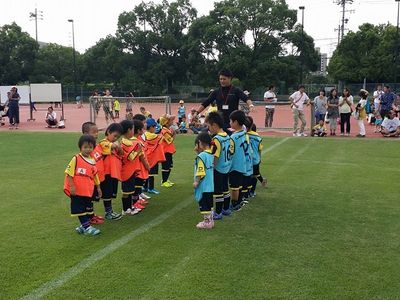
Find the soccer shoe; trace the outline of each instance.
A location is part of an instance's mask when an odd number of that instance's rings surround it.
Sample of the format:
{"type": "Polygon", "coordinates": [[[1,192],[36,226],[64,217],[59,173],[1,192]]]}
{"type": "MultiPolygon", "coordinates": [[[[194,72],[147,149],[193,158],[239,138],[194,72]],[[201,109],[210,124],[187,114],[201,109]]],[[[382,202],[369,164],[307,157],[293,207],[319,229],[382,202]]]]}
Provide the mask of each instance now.
{"type": "Polygon", "coordinates": [[[149,205],[149,202],[141,198],[136,202],[143,206],[147,205],[148,203],[149,205]]]}
{"type": "Polygon", "coordinates": [[[160,185],[163,187],[169,188],[173,186],[167,181],[163,183],[160,185]]]}
{"type": "Polygon", "coordinates": [[[79,227],[75,228],[75,231],[79,234],[83,234],[85,230],[83,226],[81,224],[79,227]]]}
{"type": "Polygon", "coordinates": [[[142,199],[147,200],[151,199],[152,198],[144,193],[141,193],[140,196],[142,199]]]}
{"type": "Polygon", "coordinates": [[[212,229],[214,227],[214,223],[211,219],[210,221],[205,221],[199,222],[196,226],[196,228],[201,229],[212,229]]]}
{"type": "Polygon", "coordinates": [[[174,183],[169,180],[166,181],[172,186],[175,184],[176,183],[174,183]]]}
{"type": "Polygon", "coordinates": [[[96,227],[90,226],[88,228],[84,230],[84,235],[94,235],[92,236],[100,234],[100,230],[95,228],[96,227]]]}
{"type": "Polygon", "coordinates": [[[102,224],[104,223],[104,219],[101,219],[99,218],[95,215],[91,218],[90,223],[91,224],[102,224]]]}
{"type": "Polygon", "coordinates": [[[219,214],[214,211],[213,211],[212,215],[213,213],[213,220],[221,220],[223,218],[223,214],[221,213],[219,214]]]}
{"type": "Polygon", "coordinates": [[[132,215],[135,215],[141,212],[142,210],[143,209],[135,208],[133,209],[132,210],[132,215]]]}
{"type": "Polygon", "coordinates": [[[305,137],[309,136],[305,133],[303,132],[299,134],[301,135],[299,136],[305,137]]]}
{"type": "Polygon", "coordinates": [[[105,218],[105,219],[110,220],[118,220],[122,218],[122,215],[118,213],[114,212],[108,212],[110,213],[106,213],[105,218]]]}
{"type": "Polygon", "coordinates": [[[104,217],[99,215],[94,214],[94,215],[97,219],[104,220],[104,217]]]}
{"type": "Polygon", "coordinates": [[[232,210],[230,209],[224,210],[223,208],[222,213],[222,215],[226,216],[230,216],[232,214],[232,210]]]}
{"type": "Polygon", "coordinates": [[[160,192],[158,190],[154,189],[150,189],[149,188],[148,193],[153,194],[160,194],[160,192]]]}
{"type": "Polygon", "coordinates": [[[122,211],[122,215],[125,216],[125,215],[129,216],[132,215],[136,215],[132,212],[135,210],[129,209],[125,210],[127,211],[122,211]]]}
{"type": "Polygon", "coordinates": [[[137,202],[131,207],[134,209],[139,209],[141,210],[145,209],[145,206],[141,205],[141,204],[137,202]]]}

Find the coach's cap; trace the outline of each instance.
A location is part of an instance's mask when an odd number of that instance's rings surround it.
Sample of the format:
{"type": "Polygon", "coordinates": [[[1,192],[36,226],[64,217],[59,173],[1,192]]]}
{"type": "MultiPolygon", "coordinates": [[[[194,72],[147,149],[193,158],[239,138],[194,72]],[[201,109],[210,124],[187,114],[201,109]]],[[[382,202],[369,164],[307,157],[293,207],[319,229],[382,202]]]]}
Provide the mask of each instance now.
{"type": "Polygon", "coordinates": [[[179,103],[180,104],[184,104],[184,100],[180,100],[179,103]]]}
{"type": "Polygon", "coordinates": [[[166,125],[169,121],[175,119],[175,116],[167,114],[164,114],[164,115],[160,117],[160,125],[162,126],[166,125]]]}
{"type": "Polygon", "coordinates": [[[155,126],[157,126],[157,122],[153,119],[151,118],[149,118],[146,120],[146,124],[147,128],[155,126]]]}

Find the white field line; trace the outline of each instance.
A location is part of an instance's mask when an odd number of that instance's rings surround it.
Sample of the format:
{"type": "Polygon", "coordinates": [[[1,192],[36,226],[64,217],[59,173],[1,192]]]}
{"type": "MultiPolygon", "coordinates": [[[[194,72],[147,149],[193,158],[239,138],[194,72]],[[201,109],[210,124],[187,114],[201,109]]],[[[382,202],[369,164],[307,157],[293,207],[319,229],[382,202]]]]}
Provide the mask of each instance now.
{"type": "Polygon", "coordinates": [[[77,275],[81,273],[86,269],[129,242],[139,235],[147,231],[160,224],[173,215],[190,204],[192,201],[185,200],[176,205],[175,207],[157,217],[153,220],[143,225],[117,240],[113,241],[105,247],[94,253],[63,273],[57,277],[45,283],[20,299],[40,299],[57,288],[63,286],[67,282],[77,275]]]}
{"type": "MultiPolygon", "coordinates": [[[[174,214],[190,204],[192,202],[187,200],[181,202],[170,210],[162,214],[150,222],[143,225],[119,239],[112,242],[107,246],[94,253],[57,277],[45,283],[25,296],[21,298],[25,300],[30,299],[40,299],[57,288],[62,286],[67,282],[97,262],[134,239],[137,236],[160,224],[174,214]]],[[[289,137],[285,138],[262,152],[264,154],[278,147],[287,141],[289,137]]]]}

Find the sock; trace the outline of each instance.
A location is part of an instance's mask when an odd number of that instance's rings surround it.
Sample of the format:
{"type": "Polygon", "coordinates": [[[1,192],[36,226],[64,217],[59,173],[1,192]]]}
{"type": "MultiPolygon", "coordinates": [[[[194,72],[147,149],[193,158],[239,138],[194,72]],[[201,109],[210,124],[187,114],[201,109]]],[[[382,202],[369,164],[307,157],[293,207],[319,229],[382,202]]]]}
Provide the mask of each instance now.
{"type": "Polygon", "coordinates": [[[224,210],[228,210],[230,207],[231,202],[230,193],[228,192],[229,193],[225,193],[224,196],[223,208],[224,210]]]}
{"type": "Polygon", "coordinates": [[[150,176],[146,181],[145,179],[144,186],[143,187],[145,191],[148,191],[149,189],[149,180],[150,176]]]}
{"type": "Polygon", "coordinates": [[[252,184],[251,193],[254,194],[255,192],[256,187],[257,183],[257,179],[258,178],[254,177],[252,179],[252,184]]]}
{"type": "Polygon", "coordinates": [[[154,176],[150,176],[148,179],[148,189],[153,190],[154,188],[154,176]]]}
{"type": "Polygon", "coordinates": [[[111,213],[112,211],[112,204],[111,200],[103,200],[103,202],[105,210],[106,215],[107,213],[111,213]]]}
{"type": "Polygon", "coordinates": [[[136,203],[139,199],[139,195],[137,195],[135,194],[137,193],[133,194],[132,199],[132,203],[131,201],[133,207],[134,203],[135,205],[136,203]]]}
{"type": "Polygon", "coordinates": [[[162,183],[166,182],[168,180],[170,171],[168,170],[162,170],[162,183]]]}
{"type": "Polygon", "coordinates": [[[78,217],[82,227],[86,229],[89,227],[90,227],[90,217],[87,215],[83,215],[85,216],[80,216],[78,217]]]}
{"type": "Polygon", "coordinates": [[[222,197],[217,197],[219,198],[215,198],[215,211],[217,214],[221,214],[224,204],[224,198],[222,197]]]}
{"type": "Polygon", "coordinates": [[[122,202],[123,210],[126,211],[126,210],[131,208],[132,206],[132,200],[131,195],[124,195],[122,198],[122,202]]]}

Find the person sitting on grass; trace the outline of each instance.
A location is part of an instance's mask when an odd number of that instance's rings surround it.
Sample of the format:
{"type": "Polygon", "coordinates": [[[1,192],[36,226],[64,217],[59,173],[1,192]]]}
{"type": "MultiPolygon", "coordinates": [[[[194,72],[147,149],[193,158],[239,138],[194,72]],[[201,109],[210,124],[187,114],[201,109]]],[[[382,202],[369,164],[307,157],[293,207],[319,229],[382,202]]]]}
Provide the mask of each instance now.
{"type": "Polygon", "coordinates": [[[192,121],[189,125],[189,127],[195,135],[196,134],[197,134],[208,129],[208,127],[203,125],[200,120],[198,116],[194,116],[196,117],[193,117],[192,121]]]}
{"type": "Polygon", "coordinates": [[[140,113],[146,117],[146,119],[148,118],[151,113],[148,111],[146,111],[145,107],[140,107],[140,113]]]}
{"type": "Polygon", "coordinates": [[[54,112],[53,107],[49,106],[45,116],[45,122],[47,123],[47,127],[49,128],[53,128],[56,127],[58,122],[56,116],[56,112],[54,112]]]}
{"type": "Polygon", "coordinates": [[[182,133],[186,133],[188,132],[186,118],[184,115],[181,119],[182,119],[182,120],[179,125],[179,132],[182,133]]]}
{"type": "Polygon", "coordinates": [[[324,122],[325,121],[320,119],[318,123],[318,124],[315,125],[312,130],[312,136],[317,137],[323,137],[327,135],[327,129],[324,123],[324,122]]]}
{"type": "Polygon", "coordinates": [[[396,117],[396,112],[392,111],[389,112],[388,117],[383,120],[381,127],[381,132],[384,137],[396,137],[400,135],[400,121],[398,117],[396,117]]]}

